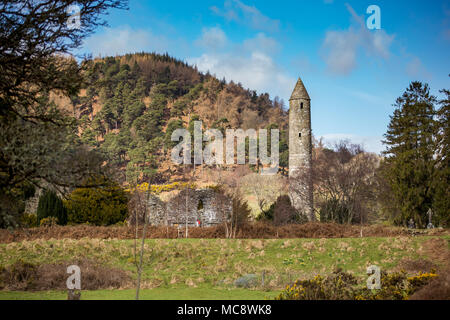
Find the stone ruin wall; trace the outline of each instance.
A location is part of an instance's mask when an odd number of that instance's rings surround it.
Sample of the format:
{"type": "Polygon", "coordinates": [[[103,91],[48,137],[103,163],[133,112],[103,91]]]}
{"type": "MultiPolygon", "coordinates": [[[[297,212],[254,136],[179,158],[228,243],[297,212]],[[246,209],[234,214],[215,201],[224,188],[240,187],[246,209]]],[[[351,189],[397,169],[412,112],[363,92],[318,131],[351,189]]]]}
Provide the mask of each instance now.
{"type": "MultiPolygon", "coordinates": [[[[192,190],[188,189],[182,191],[176,196],[171,199],[167,202],[164,202],[157,197],[152,195],[149,200],[149,216],[148,221],[150,225],[155,226],[186,226],[186,209],[187,207],[187,224],[192,227],[197,226],[197,218],[202,222],[202,227],[208,227],[218,225],[229,219],[232,213],[232,200],[229,198],[211,189],[192,190]]],[[[130,219],[128,224],[134,224],[134,219],[130,219]]],[[[144,219],[139,219],[141,224],[144,219]]]]}

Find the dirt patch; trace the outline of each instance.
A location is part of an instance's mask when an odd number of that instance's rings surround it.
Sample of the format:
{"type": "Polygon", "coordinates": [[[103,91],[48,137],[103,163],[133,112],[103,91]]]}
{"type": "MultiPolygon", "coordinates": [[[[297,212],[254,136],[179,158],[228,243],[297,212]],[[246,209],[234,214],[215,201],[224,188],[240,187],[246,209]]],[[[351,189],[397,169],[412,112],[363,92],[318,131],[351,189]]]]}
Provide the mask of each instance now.
{"type": "Polygon", "coordinates": [[[450,300],[450,274],[448,269],[446,272],[441,272],[439,276],[435,279],[434,279],[427,285],[418,291],[409,298],[411,300],[450,300]]]}
{"type": "Polygon", "coordinates": [[[436,238],[434,238],[425,242],[421,248],[420,253],[425,255],[437,264],[437,271],[438,277],[434,279],[427,285],[410,297],[410,300],[450,300],[450,253],[448,240],[436,238]]]}
{"type": "MultiPolygon", "coordinates": [[[[237,234],[237,238],[242,239],[266,239],[289,238],[349,238],[366,237],[386,237],[411,236],[409,230],[402,228],[390,227],[377,225],[375,226],[356,226],[314,222],[316,223],[296,224],[278,227],[265,223],[253,223],[241,226],[237,234]]],[[[30,241],[40,239],[46,240],[55,239],[73,239],[77,240],[85,238],[108,239],[134,239],[136,230],[132,227],[100,227],[81,225],[79,226],[57,226],[15,230],[11,232],[7,230],[0,230],[0,243],[8,243],[26,240],[30,241]]],[[[226,231],[223,225],[207,228],[189,228],[189,238],[220,239],[226,238],[226,231]]],[[[156,239],[175,239],[178,235],[177,229],[172,227],[148,227],[147,238],[156,239]]],[[[422,235],[442,235],[449,234],[448,230],[434,230],[430,231],[423,231],[422,235]]]]}
{"type": "Polygon", "coordinates": [[[0,269],[0,290],[19,291],[34,291],[57,290],[67,290],[66,281],[70,275],[66,273],[68,266],[73,265],[79,266],[81,270],[81,284],[82,290],[116,289],[128,287],[131,282],[131,278],[129,274],[123,270],[119,269],[106,267],[92,261],[85,260],[66,263],[35,265],[20,261],[6,268],[0,269]]]}
{"type": "Polygon", "coordinates": [[[444,239],[434,238],[425,242],[423,246],[423,252],[432,260],[450,269],[450,258],[449,241],[444,239]]]}
{"type": "Polygon", "coordinates": [[[426,259],[421,259],[413,260],[405,258],[400,261],[398,266],[395,270],[400,271],[402,270],[407,272],[410,274],[417,274],[421,272],[429,272],[433,270],[437,270],[438,266],[434,263],[426,259]]]}

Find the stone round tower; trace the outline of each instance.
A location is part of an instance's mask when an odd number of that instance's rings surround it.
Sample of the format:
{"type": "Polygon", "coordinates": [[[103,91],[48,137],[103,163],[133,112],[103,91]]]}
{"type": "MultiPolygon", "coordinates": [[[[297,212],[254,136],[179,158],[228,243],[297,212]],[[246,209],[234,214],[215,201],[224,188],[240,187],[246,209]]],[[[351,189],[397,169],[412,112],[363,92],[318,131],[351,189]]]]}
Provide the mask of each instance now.
{"type": "Polygon", "coordinates": [[[313,191],[311,170],[312,166],[312,140],[311,117],[311,100],[307,91],[301,79],[299,78],[294,90],[290,99],[289,120],[289,194],[293,207],[310,221],[315,220],[313,205],[313,191]]]}

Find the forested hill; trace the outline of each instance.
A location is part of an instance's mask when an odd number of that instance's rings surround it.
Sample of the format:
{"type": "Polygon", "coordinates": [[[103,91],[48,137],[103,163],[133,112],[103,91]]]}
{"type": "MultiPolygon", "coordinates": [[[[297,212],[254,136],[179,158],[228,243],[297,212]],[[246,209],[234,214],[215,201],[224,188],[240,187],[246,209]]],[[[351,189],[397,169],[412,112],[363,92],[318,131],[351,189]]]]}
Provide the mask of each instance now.
{"type": "Polygon", "coordinates": [[[182,127],[187,128],[195,120],[203,120],[204,128],[217,128],[223,131],[227,128],[262,128],[278,126],[282,130],[282,151],[287,148],[286,139],[287,113],[283,108],[283,102],[276,98],[272,101],[267,93],[258,95],[255,91],[245,90],[241,84],[220,80],[209,74],[201,74],[197,69],[167,55],[140,53],[92,60],[86,62],[85,80],[87,84],[78,96],[71,98],[75,116],[79,121],[79,132],[83,142],[101,150],[111,164],[124,173],[121,180],[131,183],[144,181],[157,182],[165,182],[170,178],[164,171],[164,166],[170,166],[169,155],[173,143],[169,140],[174,130],[182,127]]]}

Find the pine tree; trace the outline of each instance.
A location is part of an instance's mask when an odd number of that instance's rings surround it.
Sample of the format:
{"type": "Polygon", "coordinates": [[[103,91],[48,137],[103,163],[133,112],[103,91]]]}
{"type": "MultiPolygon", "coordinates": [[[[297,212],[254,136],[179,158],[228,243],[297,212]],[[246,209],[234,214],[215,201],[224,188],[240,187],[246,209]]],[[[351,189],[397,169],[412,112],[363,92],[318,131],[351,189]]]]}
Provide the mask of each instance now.
{"type": "Polygon", "coordinates": [[[384,174],[392,191],[395,204],[401,214],[394,219],[396,223],[406,225],[407,221],[412,218],[420,228],[427,225],[427,213],[433,203],[433,177],[435,170],[435,137],[437,126],[434,118],[436,98],[430,94],[428,85],[413,81],[403,95],[397,99],[394,105],[396,108],[389,124],[384,143],[387,145],[385,170],[384,174]]]}
{"type": "Polygon", "coordinates": [[[436,168],[435,175],[433,178],[433,182],[435,195],[433,201],[433,211],[434,215],[433,219],[433,223],[445,226],[450,226],[450,216],[449,212],[450,204],[450,190],[448,186],[450,185],[450,133],[450,90],[442,90],[441,93],[445,94],[445,98],[439,102],[441,106],[437,112],[437,119],[439,127],[437,133],[436,146],[436,168]]]}

